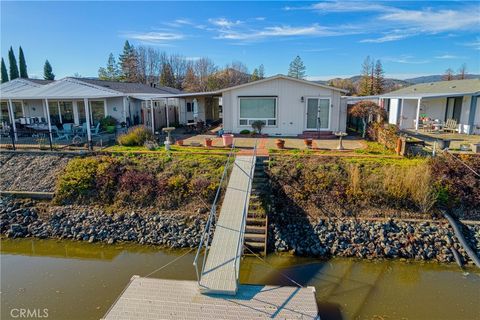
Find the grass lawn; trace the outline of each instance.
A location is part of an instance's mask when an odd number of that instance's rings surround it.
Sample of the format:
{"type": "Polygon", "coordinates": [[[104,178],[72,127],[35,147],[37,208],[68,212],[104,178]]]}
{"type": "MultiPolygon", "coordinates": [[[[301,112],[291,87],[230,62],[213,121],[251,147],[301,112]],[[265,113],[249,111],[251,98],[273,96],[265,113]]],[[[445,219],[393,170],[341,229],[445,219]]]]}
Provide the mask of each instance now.
{"type": "MultiPolygon", "coordinates": [[[[113,145],[115,146],[107,147],[101,151],[115,153],[156,153],[163,154],[168,153],[163,146],[159,147],[154,150],[150,150],[143,146],[129,146],[113,145]]],[[[180,153],[209,153],[214,154],[218,153],[227,154],[230,152],[231,148],[220,148],[214,147],[210,148],[200,147],[195,147],[183,146],[171,145],[171,152],[180,153]]],[[[234,149],[235,152],[239,150],[234,149]]]]}

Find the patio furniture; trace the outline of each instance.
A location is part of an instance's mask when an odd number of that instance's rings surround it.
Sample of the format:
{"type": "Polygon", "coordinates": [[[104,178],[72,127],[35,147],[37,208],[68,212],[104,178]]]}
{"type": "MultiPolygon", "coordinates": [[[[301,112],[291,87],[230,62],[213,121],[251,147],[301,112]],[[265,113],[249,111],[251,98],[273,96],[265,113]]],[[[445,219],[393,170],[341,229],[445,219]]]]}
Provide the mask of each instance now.
{"type": "Polygon", "coordinates": [[[92,132],[91,130],[91,135],[92,137],[97,136],[101,135],[100,134],[100,123],[98,123],[93,130],[92,132]]]}
{"type": "Polygon", "coordinates": [[[56,126],[52,126],[52,132],[55,133],[56,137],[53,138],[56,140],[66,140],[66,141],[70,139],[70,138],[69,134],[64,132],[65,131],[60,131],[56,126]]]}
{"type": "Polygon", "coordinates": [[[439,132],[443,131],[444,125],[443,123],[433,123],[433,129],[435,133],[439,133],[439,132]]]}
{"type": "Polygon", "coordinates": [[[73,134],[73,123],[65,123],[62,125],[63,129],[64,132],[69,134],[73,134]]]}
{"type": "Polygon", "coordinates": [[[454,119],[447,119],[447,120],[443,129],[443,131],[447,132],[451,132],[453,133],[457,132],[458,128],[458,125],[456,120],[454,119]]]}

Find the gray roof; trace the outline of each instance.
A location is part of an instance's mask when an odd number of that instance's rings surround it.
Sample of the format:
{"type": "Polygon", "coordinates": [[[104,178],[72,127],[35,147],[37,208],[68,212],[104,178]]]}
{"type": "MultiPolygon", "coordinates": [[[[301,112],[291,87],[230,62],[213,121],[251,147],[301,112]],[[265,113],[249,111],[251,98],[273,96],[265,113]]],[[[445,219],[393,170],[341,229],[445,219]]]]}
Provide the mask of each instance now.
{"type": "Polygon", "coordinates": [[[475,94],[480,92],[480,79],[468,79],[466,80],[458,80],[444,81],[425,83],[410,86],[394,91],[382,95],[379,97],[431,97],[436,96],[459,95],[466,95],[475,94]]]}
{"type": "Polygon", "coordinates": [[[118,91],[123,93],[132,94],[136,93],[167,94],[175,94],[180,93],[183,91],[173,88],[160,86],[152,87],[148,85],[140,83],[125,82],[111,81],[103,80],[88,78],[73,78],[80,81],[118,91]]]}
{"type": "Polygon", "coordinates": [[[54,81],[54,80],[37,79],[27,78],[28,79],[23,78],[21,78],[26,80],[28,81],[42,85],[48,84],[54,81]]]}

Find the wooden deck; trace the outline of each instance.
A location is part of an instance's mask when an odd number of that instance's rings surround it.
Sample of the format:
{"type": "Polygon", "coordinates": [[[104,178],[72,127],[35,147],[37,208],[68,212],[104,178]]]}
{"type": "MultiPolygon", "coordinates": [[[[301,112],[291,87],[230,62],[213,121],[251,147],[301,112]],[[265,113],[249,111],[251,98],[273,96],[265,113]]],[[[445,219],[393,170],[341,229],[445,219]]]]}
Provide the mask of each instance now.
{"type": "Polygon", "coordinates": [[[319,319],[314,288],[310,287],[304,288],[295,287],[239,285],[237,296],[200,294],[198,290],[198,285],[196,281],[184,281],[144,278],[134,276],[123,293],[104,317],[105,320],[117,320],[176,319],[267,319],[319,319]]]}
{"type": "Polygon", "coordinates": [[[243,237],[239,237],[240,233],[244,233],[244,225],[242,224],[245,214],[248,210],[248,205],[251,183],[250,174],[255,163],[254,156],[237,156],[229,180],[218,221],[217,222],[212,242],[207,257],[205,268],[200,278],[200,291],[204,293],[230,294],[235,295],[238,287],[238,274],[240,258],[239,256],[235,267],[235,259],[239,246],[243,246],[243,237]],[[245,199],[247,199],[247,210],[244,210],[245,199]]]}

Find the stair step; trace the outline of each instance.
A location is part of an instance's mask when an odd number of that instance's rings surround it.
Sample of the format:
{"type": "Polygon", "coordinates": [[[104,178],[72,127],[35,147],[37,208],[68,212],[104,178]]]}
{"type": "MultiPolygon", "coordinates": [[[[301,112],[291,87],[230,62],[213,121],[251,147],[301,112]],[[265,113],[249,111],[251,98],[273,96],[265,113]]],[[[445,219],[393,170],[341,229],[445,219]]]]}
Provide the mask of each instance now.
{"type": "Polygon", "coordinates": [[[265,243],[263,241],[262,243],[256,242],[251,242],[247,241],[243,244],[248,247],[252,249],[262,249],[262,251],[265,247],[265,243]]]}
{"type": "Polygon", "coordinates": [[[264,226],[266,225],[266,219],[264,218],[259,218],[247,217],[246,221],[247,225],[251,225],[264,226]]]}
{"type": "Polygon", "coordinates": [[[245,232],[251,234],[256,233],[261,234],[265,234],[266,230],[265,226],[264,226],[246,225],[245,230],[245,232]]]}
{"type": "Polygon", "coordinates": [[[264,242],[266,237],[266,235],[265,234],[253,233],[245,233],[244,236],[246,242],[260,242],[258,241],[264,242]]]}

